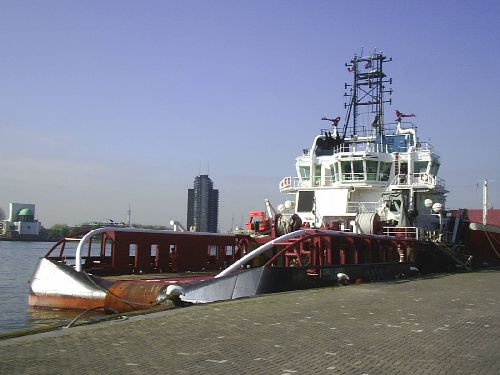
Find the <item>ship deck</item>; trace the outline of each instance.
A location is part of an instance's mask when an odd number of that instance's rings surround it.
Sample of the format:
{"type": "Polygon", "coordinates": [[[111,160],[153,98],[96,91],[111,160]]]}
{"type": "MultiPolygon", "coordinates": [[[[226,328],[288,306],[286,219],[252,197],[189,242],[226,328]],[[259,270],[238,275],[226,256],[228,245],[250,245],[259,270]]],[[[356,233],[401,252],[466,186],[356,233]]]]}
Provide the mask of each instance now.
{"type": "Polygon", "coordinates": [[[291,292],[159,312],[39,334],[0,340],[0,366],[5,373],[47,374],[52,373],[104,373],[111,374],[134,373],[249,374],[254,373],[293,374],[297,373],[372,374],[410,373],[415,374],[443,373],[484,374],[500,373],[500,358],[498,354],[500,331],[500,269],[478,272],[430,276],[425,278],[291,292]]]}

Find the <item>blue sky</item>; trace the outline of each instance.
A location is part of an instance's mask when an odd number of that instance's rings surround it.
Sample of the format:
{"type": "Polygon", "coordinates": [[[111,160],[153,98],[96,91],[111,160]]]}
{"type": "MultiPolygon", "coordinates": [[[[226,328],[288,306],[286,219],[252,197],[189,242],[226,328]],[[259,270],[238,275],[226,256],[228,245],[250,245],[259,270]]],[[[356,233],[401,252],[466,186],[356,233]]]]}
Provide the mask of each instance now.
{"type": "Polygon", "coordinates": [[[385,69],[393,79],[393,104],[385,110],[391,115],[395,109],[415,113],[421,141],[431,141],[442,160],[441,174],[449,189],[447,208],[481,207],[482,197],[476,183],[487,177],[490,181],[490,205],[500,207],[500,125],[497,114],[500,97],[500,27],[500,3],[491,1],[199,1],[1,1],[0,6],[0,205],[7,212],[9,202],[36,203],[38,219],[47,226],[57,223],[77,224],[86,221],[112,219],[125,221],[129,202],[132,208],[132,221],[147,224],[167,224],[171,218],[186,221],[187,190],[198,173],[209,173],[220,193],[220,230],[239,225],[249,210],[264,208],[264,197],[276,205],[285,199],[277,190],[282,177],[294,174],[295,157],[310,144],[318,129],[324,126],[321,116],[344,116],[344,83],[352,78],[343,66],[357,53],[378,48],[394,60],[385,69]]]}

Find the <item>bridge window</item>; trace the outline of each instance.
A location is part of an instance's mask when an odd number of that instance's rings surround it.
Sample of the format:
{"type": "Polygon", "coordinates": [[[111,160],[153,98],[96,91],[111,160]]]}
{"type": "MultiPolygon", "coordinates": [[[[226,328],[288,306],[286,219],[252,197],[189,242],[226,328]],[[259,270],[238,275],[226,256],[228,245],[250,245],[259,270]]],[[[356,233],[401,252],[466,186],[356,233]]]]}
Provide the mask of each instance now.
{"type": "Polygon", "coordinates": [[[306,180],[306,181],[310,180],[310,167],[308,166],[299,166],[300,175],[302,180],[306,180]]]}
{"type": "Polygon", "coordinates": [[[407,161],[401,161],[400,165],[400,169],[399,173],[402,174],[407,174],[408,172],[408,165],[407,161]]]}
{"type": "Polygon", "coordinates": [[[398,135],[388,135],[384,137],[388,152],[392,153],[393,152],[406,152],[410,143],[410,139],[409,134],[402,134],[398,135]]]}
{"type": "Polygon", "coordinates": [[[379,180],[382,181],[388,181],[389,179],[390,172],[392,163],[388,162],[380,162],[380,167],[379,180]]]}
{"type": "Polygon", "coordinates": [[[353,166],[353,174],[354,180],[364,180],[364,173],[363,164],[363,160],[355,160],[352,162],[353,166]]]}
{"type": "Polygon", "coordinates": [[[338,171],[338,165],[339,164],[335,163],[331,166],[332,174],[332,178],[333,182],[337,181],[338,171]]]}
{"type": "Polygon", "coordinates": [[[428,162],[426,161],[415,161],[414,164],[414,173],[426,173],[427,171],[428,162]]]}
{"type": "Polygon", "coordinates": [[[370,160],[366,160],[366,167],[367,179],[370,180],[377,180],[378,162],[376,161],[370,160]]]}
{"type": "Polygon", "coordinates": [[[343,181],[347,181],[352,180],[352,170],[351,161],[342,161],[340,162],[341,170],[341,180],[343,181]]]}
{"type": "Polygon", "coordinates": [[[436,176],[438,173],[439,168],[441,163],[434,161],[431,162],[430,174],[436,176]]]}
{"type": "Polygon", "coordinates": [[[315,171],[314,182],[315,186],[319,186],[321,182],[321,165],[315,165],[315,171]]]}

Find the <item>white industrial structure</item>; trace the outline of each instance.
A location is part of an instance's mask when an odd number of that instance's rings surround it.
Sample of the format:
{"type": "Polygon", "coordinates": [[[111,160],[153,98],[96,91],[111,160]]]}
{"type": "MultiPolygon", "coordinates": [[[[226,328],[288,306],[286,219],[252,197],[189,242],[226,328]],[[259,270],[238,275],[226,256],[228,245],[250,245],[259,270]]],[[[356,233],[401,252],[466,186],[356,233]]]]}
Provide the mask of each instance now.
{"type": "Polygon", "coordinates": [[[0,235],[8,238],[29,237],[38,236],[40,231],[41,223],[37,220],[35,220],[35,204],[13,203],[9,203],[9,216],[7,220],[0,221],[0,235]]]}

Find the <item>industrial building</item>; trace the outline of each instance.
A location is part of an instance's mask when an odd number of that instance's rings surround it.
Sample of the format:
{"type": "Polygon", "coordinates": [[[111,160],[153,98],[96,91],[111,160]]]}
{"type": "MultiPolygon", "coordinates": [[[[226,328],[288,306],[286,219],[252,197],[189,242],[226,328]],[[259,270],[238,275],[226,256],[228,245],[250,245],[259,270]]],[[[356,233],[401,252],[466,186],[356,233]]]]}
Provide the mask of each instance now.
{"type": "Polygon", "coordinates": [[[9,203],[9,216],[7,220],[0,221],[0,236],[7,238],[34,238],[38,236],[41,228],[41,223],[35,219],[35,204],[15,203],[9,203]]]}

